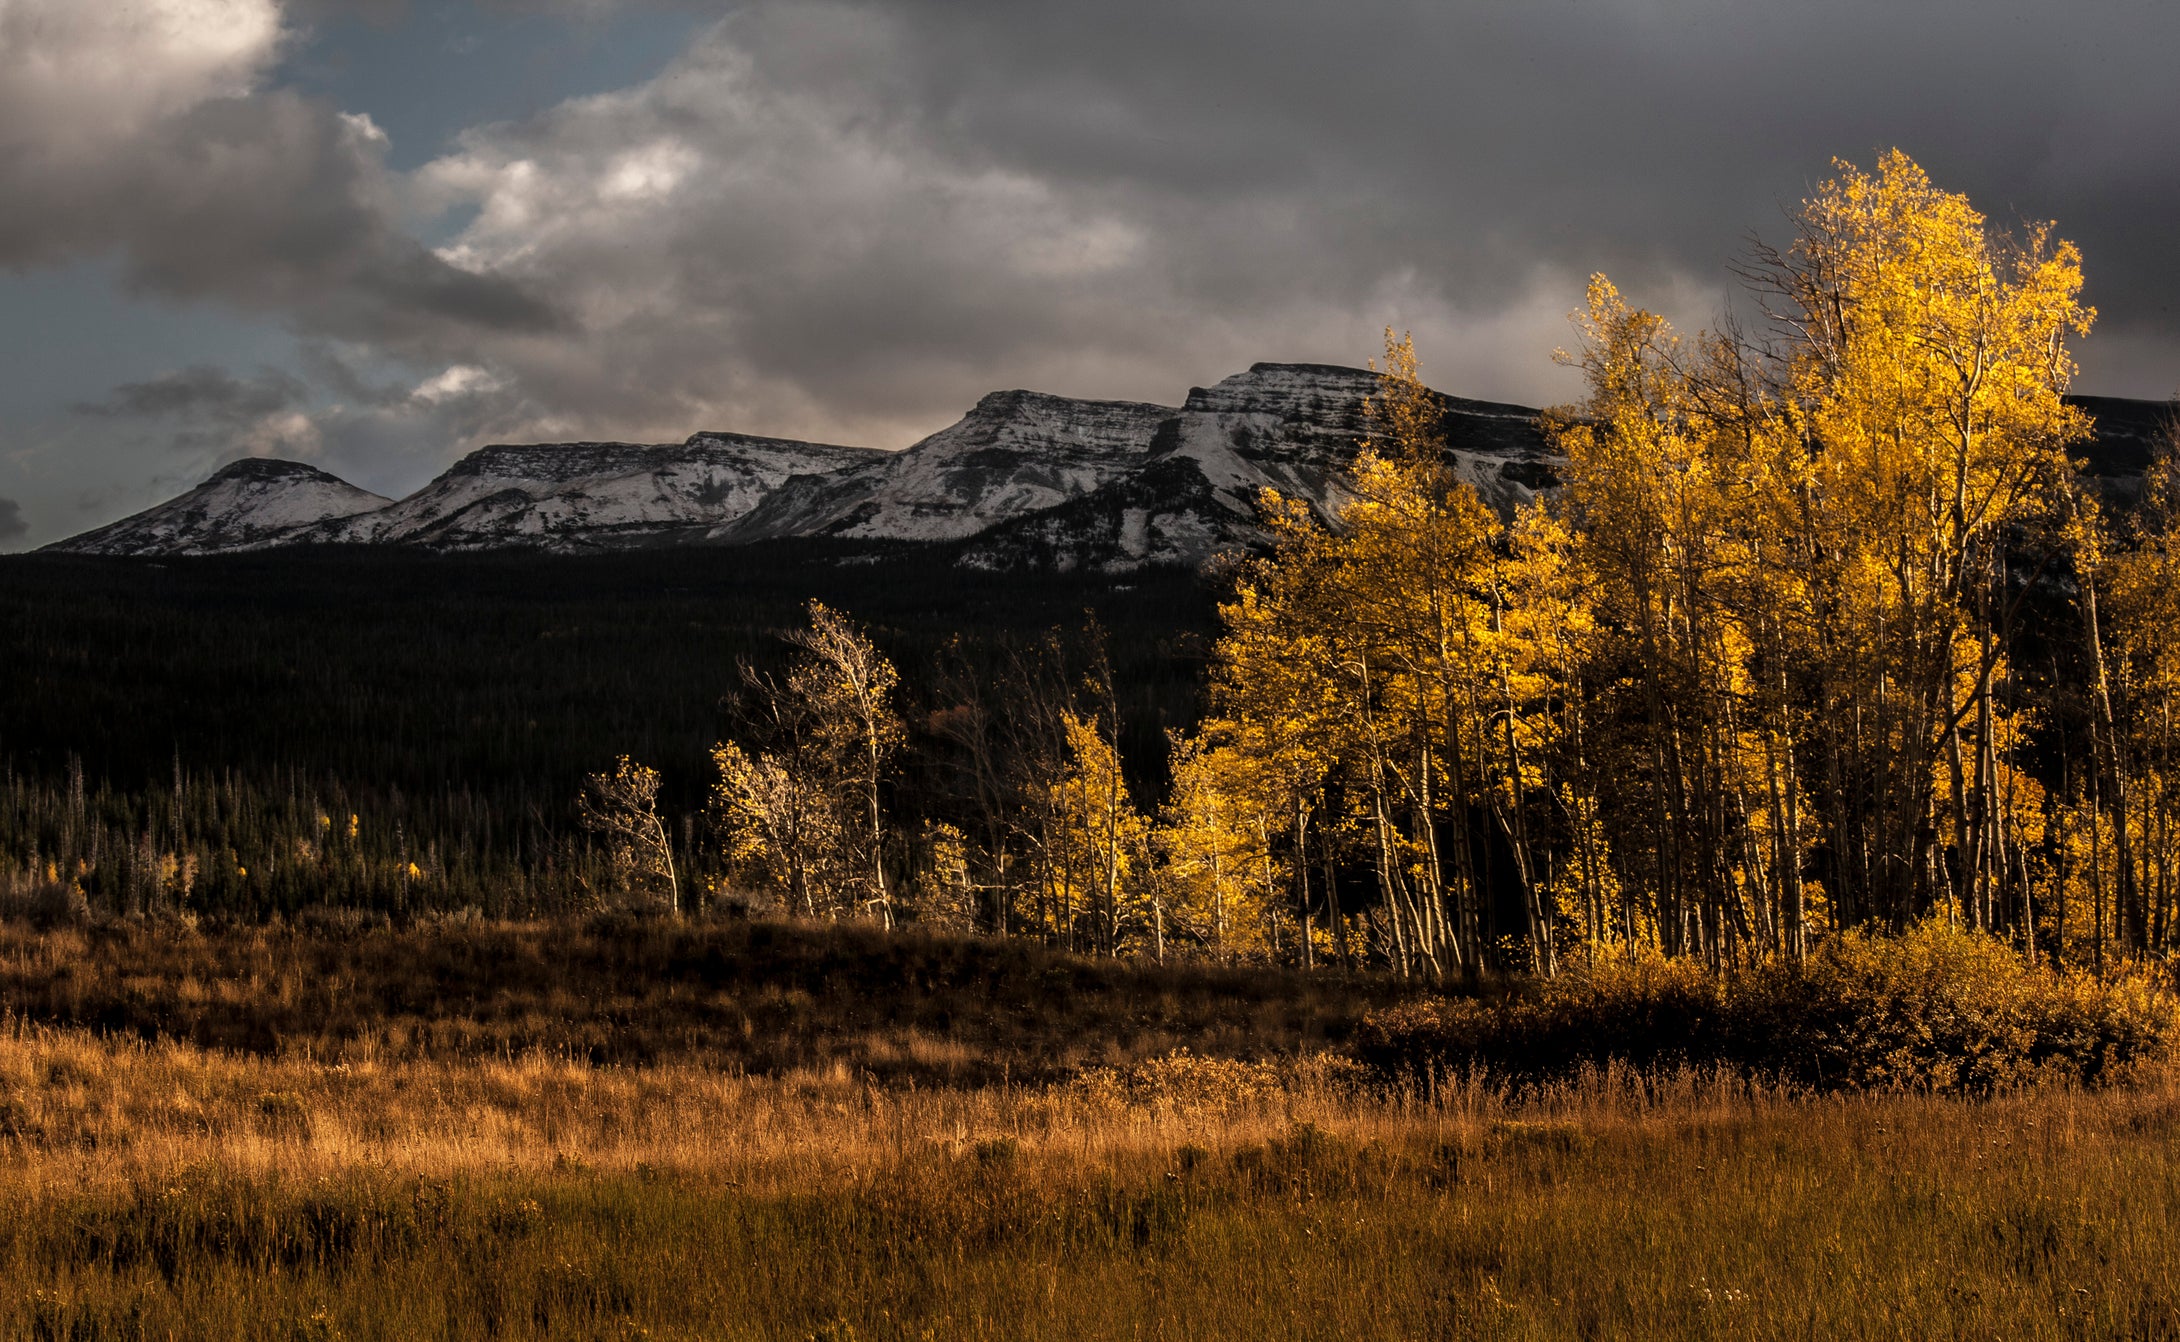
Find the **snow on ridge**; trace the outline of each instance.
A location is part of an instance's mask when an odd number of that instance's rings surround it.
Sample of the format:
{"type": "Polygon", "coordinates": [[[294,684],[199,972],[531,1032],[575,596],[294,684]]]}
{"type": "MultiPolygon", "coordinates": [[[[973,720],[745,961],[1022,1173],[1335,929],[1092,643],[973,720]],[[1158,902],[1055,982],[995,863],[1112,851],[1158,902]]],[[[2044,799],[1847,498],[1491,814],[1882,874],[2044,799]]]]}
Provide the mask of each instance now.
{"type": "Polygon", "coordinates": [[[772,491],[796,475],[836,471],[884,454],[867,449],[720,433],[698,433],[679,445],[645,445],[610,442],[488,446],[472,452],[417,492],[375,513],[316,528],[308,539],[332,543],[425,544],[453,550],[523,545],[570,550],[634,543],[691,532],[707,534],[729,526],[753,510],[772,491]]]}
{"type": "Polygon", "coordinates": [[[1377,390],[1379,376],[1369,370],[1334,365],[1261,363],[1210,386],[1190,390],[1183,409],[1198,413],[1242,413],[1277,414],[1320,413],[1338,403],[1351,402],[1359,409],[1361,399],[1377,390]]]}

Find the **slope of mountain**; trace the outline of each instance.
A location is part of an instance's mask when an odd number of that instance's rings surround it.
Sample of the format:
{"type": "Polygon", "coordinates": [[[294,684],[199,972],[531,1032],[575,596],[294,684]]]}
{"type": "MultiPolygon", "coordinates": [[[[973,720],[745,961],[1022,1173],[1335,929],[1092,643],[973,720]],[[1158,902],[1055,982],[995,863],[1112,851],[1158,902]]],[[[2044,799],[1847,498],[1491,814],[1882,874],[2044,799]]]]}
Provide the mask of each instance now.
{"type": "Polygon", "coordinates": [[[1158,426],[1175,412],[1171,408],[1141,403],[1078,400],[1018,390],[988,394],[962,420],[885,459],[837,475],[791,480],[731,535],[736,541],[825,534],[857,539],[954,540],[977,534],[991,525],[1050,508],[1139,470],[1158,426]]]}
{"type": "Polygon", "coordinates": [[[231,463],[188,492],[115,523],[65,540],[47,548],[77,553],[112,555],[185,555],[258,548],[279,543],[303,527],[375,512],[392,502],[304,463],[252,458],[231,463]]]}
{"type": "Polygon", "coordinates": [[[2153,401],[2093,396],[2069,396],[2068,402],[2091,416],[2095,426],[2092,440],[2075,448],[2073,454],[2085,462],[2088,475],[2108,480],[2141,476],[2171,429],[2180,406],[2171,401],[2153,401]]]}

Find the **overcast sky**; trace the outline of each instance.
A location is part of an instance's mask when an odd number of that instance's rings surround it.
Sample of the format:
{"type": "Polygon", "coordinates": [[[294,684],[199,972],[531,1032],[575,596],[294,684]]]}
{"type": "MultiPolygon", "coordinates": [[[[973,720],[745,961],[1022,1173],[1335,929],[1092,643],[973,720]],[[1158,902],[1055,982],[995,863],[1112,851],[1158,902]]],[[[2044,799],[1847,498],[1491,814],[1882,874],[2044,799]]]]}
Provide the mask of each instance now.
{"type": "Polygon", "coordinates": [[[1590,271],[1608,271],[1633,300],[1700,327],[1728,302],[1726,270],[1752,231],[1772,238],[1836,155],[1865,164],[1895,144],[1998,220],[2052,219],[2083,248],[2098,329],[2080,348],[2082,391],[2162,398],[2180,389],[2180,12],[2168,3],[1729,3],[1725,0],[920,0],[700,3],[696,0],[0,0],[0,550],[37,545],[141,509],[246,453],[308,460],[382,493],[404,494],[480,443],[589,437],[658,442],[713,428],[899,447],[953,420],[984,391],[1007,387],[1167,402],[1260,359],[1363,363],[1387,323],[1414,329],[1428,381],[1459,394],[1544,404],[1578,390],[1550,360],[1590,271]]]}

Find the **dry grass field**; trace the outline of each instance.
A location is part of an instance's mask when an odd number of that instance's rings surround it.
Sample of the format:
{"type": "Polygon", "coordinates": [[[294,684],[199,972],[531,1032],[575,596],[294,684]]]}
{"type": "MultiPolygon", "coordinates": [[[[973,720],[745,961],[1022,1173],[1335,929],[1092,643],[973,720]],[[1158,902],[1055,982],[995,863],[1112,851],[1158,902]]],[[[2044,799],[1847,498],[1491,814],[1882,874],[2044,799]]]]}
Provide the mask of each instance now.
{"type": "MultiPolygon", "coordinates": [[[[2142,1338],[2180,1335],[2180,1085],[2158,1074],[2094,1093],[2053,1086],[1981,1100],[1896,1094],[1796,1097],[1723,1076],[1592,1071],[1516,1094],[1479,1081],[1405,1091],[1290,1039],[1257,1062],[1199,1052],[1152,1054],[1033,1080],[941,1085],[832,1060],[761,1071],[682,1057],[613,1066],[541,1051],[212,1047],[25,1020],[19,1010],[0,1036],[0,1336],[32,1338],[1385,1338],[2142,1338]]],[[[24,932],[11,945],[16,971],[40,944],[24,932]]],[[[137,976],[140,1007],[164,990],[137,976]]]]}

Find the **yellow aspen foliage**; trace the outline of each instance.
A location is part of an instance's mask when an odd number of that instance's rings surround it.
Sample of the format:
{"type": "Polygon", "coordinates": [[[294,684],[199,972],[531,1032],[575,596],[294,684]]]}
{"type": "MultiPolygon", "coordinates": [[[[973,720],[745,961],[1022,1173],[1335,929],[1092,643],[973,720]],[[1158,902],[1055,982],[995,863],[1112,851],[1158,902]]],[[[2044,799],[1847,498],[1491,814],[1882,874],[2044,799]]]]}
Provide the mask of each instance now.
{"type": "Polygon", "coordinates": [[[1147,943],[1158,934],[1149,867],[1149,825],[1131,797],[1113,741],[1099,718],[1065,714],[1065,765],[1050,787],[1049,810],[1055,821],[1049,833],[1047,861],[1066,885],[1061,906],[1079,910],[1091,943],[1107,954],[1116,953],[1125,942],[1147,943]]]}
{"type": "Polygon", "coordinates": [[[603,840],[616,877],[630,893],[661,894],[670,913],[681,913],[679,876],[669,832],[656,806],[662,779],[656,770],[621,755],[611,769],[589,775],[578,798],[577,812],[584,826],[603,840]]]}
{"type": "Polygon", "coordinates": [[[1172,740],[1173,782],[1152,837],[1174,927],[1214,953],[1267,948],[1266,919],[1275,915],[1267,905],[1266,884],[1260,876],[1270,858],[1262,839],[1264,810],[1247,789],[1248,765],[1236,748],[1217,739],[1226,734],[1215,727],[1210,733],[1172,740]]]}
{"type": "Polygon", "coordinates": [[[1483,504],[1442,439],[1443,403],[1422,384],[1413,340],[1390,330],[1344,505],[1328,520],[1272,494],[1262,502],[1276,552],[1242,574],[1213,666],[1214,718],[1181,756],[1189,775],[1167,822],[1175,871],[1201,881],[1209,799],[1255,811],[1266,905],[1330,919],[1337,874],[1365,864],[1376,877],[1365,921],[1374,953],[1404,972],[1472,974],[1513,954],[1552,973],[1562,932],[1585,947],[1637,940],[1720,967],[1760,955],[1803,955],[1813,934],[1848,925],[1903,926],[1932,914],[2012,934],[2027,954],[2058,943],[2083,872],[2117,892],[2089,902],[2137,942],[2157,938],[2166,826],[2162,741],[2125,731],[2180,683],[2180,571],[2155,535],[2105,564],[2096,509],[2079,495],[2069,451],[2088,426],[2065,397],[2074,369],[2067,343],[2089,329],[2077,251],[2043,224],[2007,236],[1896,150],[1867,172],[1843,163],[1796,215],[1797,238],[1743,268],[1763,306],[1765,329],[1682,337],[1597,275],[1575,320],[1587,397],[1544,423],[1563,464],[1557,496],[1504,517],[1483,504]],[[2024,606],[2042,576],[2069,562],[2081,576],[2095,706],[2091,811],[2117,810],[2092,859],[2062,880],[2053,865],[2073,837],[2048,820],[2066,803],[2029,762],[2058,724],[2027,706],[2032,689],[2015,665],[2024,606]]]}
{"type": "Polygon", "coordinates": [[[711,754],[716,774],[709,806],[715,827],[724,836],[729,867],[739,872],[756,874],[766,887],[777,892],[790,913],[806,917],[835,916],[842,911],[833,894],[842,881],[841,811],[824,778],[795,769],[770,752],[750,753],[733,741],[716,744],[711,754]]]}

